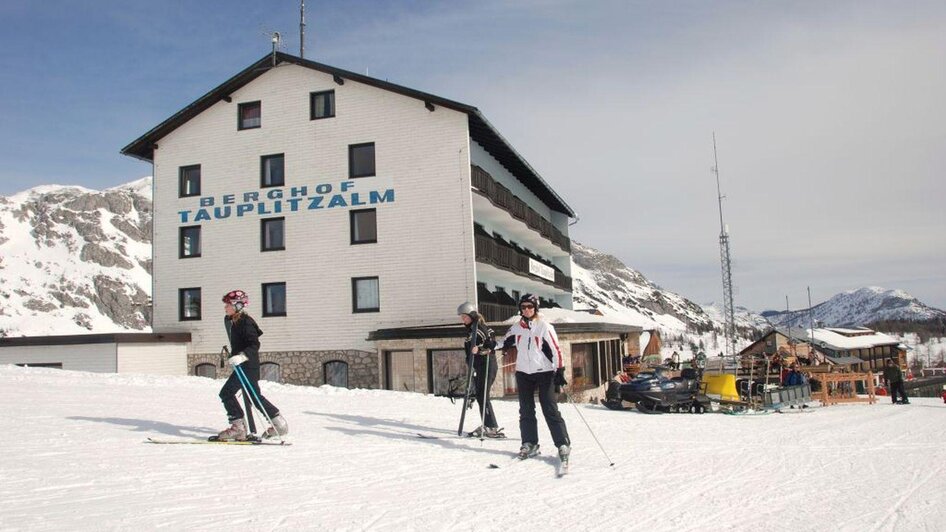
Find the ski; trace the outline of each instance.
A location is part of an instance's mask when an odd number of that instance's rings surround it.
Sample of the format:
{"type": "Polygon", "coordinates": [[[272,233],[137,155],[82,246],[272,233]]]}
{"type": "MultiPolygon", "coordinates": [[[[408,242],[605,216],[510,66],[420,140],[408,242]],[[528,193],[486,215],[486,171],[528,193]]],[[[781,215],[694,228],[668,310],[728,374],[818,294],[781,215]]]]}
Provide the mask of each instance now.
{"type": "Polygon", "coordinates": [[[463,428],[465,420],[466,412],[470,404],[471,390],[473,387],[473,357],[472,348],[476,345],[477,333],[479,321],[479,316],[472,321],[470,342],[469,347],[466,351],[468,366],[468,383],[465,392],[461,415],[457,432],[457,436],[463,436],[463,428]]]}
{"type": "Polygon", "coordinates": [[[293,445],[287,442],[251,440],[239,441],[227,441],[200,439],[196,438],[168,439],[158,439],[149,437],[144,443],[163,444],[193,444],[198,445],[202,444],[213,445],[243,445],[247,446],[256,445],[285,446],[293,445]]]}
{"type": "Polygon", "coordinates": [[[422,439],[429,439],[436,440],[441,438],[439,437],[420,433],[416,433],[417,437],[421,438],[422,439]]]}
{"type": "MultiPolygon", "coordinates": [[[[505,467],[515,466],[516,465],[528,461],[528,458],[520,458],[517,453],[516,455],[512,456],[508,464],[504,465],[493,463],[488,464],[487,469],[501,469],[505,467]]],[[[539,454],[541,453],[537,453],[536,456],[539,454]]]]}

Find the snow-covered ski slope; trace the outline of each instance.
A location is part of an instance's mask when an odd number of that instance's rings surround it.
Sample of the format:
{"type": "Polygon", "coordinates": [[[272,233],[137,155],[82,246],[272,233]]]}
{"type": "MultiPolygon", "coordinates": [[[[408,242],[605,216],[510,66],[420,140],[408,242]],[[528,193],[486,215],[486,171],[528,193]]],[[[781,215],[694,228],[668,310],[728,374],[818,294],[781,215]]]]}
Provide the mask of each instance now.
{"type": "Polygon", "coordinates": [[[800,415],[730,416],[716,414],[651,416],[590,405],[578,406],[616,464],[612,469],[571,405],[562,405],[573,443],[570,474],[558,480],[547,430],[540,419],[541,456],[521,463],[511,459],[518,448],[517,403],[502,400],[497,405],[497,417],[511,437],[507,440],[457,439],[455,433],[459,407],[444,399],[409,393],[297,387],[263,383],[264,392],[282,411],[290,423],[292,447],[146,444],[146,437],[202,437],[226,426],[217,393],[221,382],[202,378],[101,374],[0,366],[0,401],[5,428],[0,455],[0,530],[466,530],[843,530],[942,530],[946,523],[946,407],[941,400],[915,399],[913,405],[835,406],[800,415]],[[440,437],[421,439],[418,433],[440,437]]]}

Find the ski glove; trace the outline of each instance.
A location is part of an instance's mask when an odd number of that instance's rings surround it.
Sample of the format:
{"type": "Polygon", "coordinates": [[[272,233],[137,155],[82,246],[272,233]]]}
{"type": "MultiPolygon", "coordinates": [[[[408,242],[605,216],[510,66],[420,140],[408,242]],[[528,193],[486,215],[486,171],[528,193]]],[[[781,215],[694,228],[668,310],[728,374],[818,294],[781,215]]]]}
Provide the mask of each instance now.
{"type": "Polygon", "coordinates": [[[228,358],[228,362],[231,366],[235,367],[240,365],[248,360],[248,359],[244,353],[241,352],[228,358]]]}
{"type": "Polygon", "coordinates": [[[557,369],[554,379],[554,382],[557,388],[559,388],[568,384],[564,374],[564,367],[562,367],[557,369]]]}

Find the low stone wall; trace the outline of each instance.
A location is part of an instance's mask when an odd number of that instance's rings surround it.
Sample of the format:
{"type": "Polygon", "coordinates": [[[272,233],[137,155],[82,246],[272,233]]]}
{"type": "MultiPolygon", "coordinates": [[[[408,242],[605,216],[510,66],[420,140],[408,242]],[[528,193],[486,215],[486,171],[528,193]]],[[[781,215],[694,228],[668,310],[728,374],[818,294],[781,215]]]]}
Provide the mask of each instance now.
{"type": "MultiPolygon", "coordinates": [[[[333,361],[342,361],[348,363],[348,388],[359,388],[376,389],[380,387],[380,372],[377,352],[350,350],[333,350],[331,351],[310,351],[260,352],[260,363],[274,363],[279,365],[280,382],[286,384],[320,386],[326,383],[324,371],[325,363],[333,361]]],[[[219,367],[220,358],[218,353],[188,353],[188,373],[194,376],[196,367],[201,364],[211,364],[217,366],[216,377],[220,379],[228,377],[232,369],[227,365],[223,368],[219,367]]]]}

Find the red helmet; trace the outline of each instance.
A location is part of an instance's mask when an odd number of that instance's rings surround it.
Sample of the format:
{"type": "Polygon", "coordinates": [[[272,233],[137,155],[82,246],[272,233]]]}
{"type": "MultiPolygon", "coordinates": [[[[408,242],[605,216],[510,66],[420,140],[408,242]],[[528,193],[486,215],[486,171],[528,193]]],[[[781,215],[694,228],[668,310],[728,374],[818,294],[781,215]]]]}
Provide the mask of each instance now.
{"type": "Polygon", "coordinates": [[[222,297],[222,301],[225,303],[230,304],[238,311],[242,311],[244,307],[248,306],[249,302],[248,294],[241,290],[232,290],[222,297]]]}

